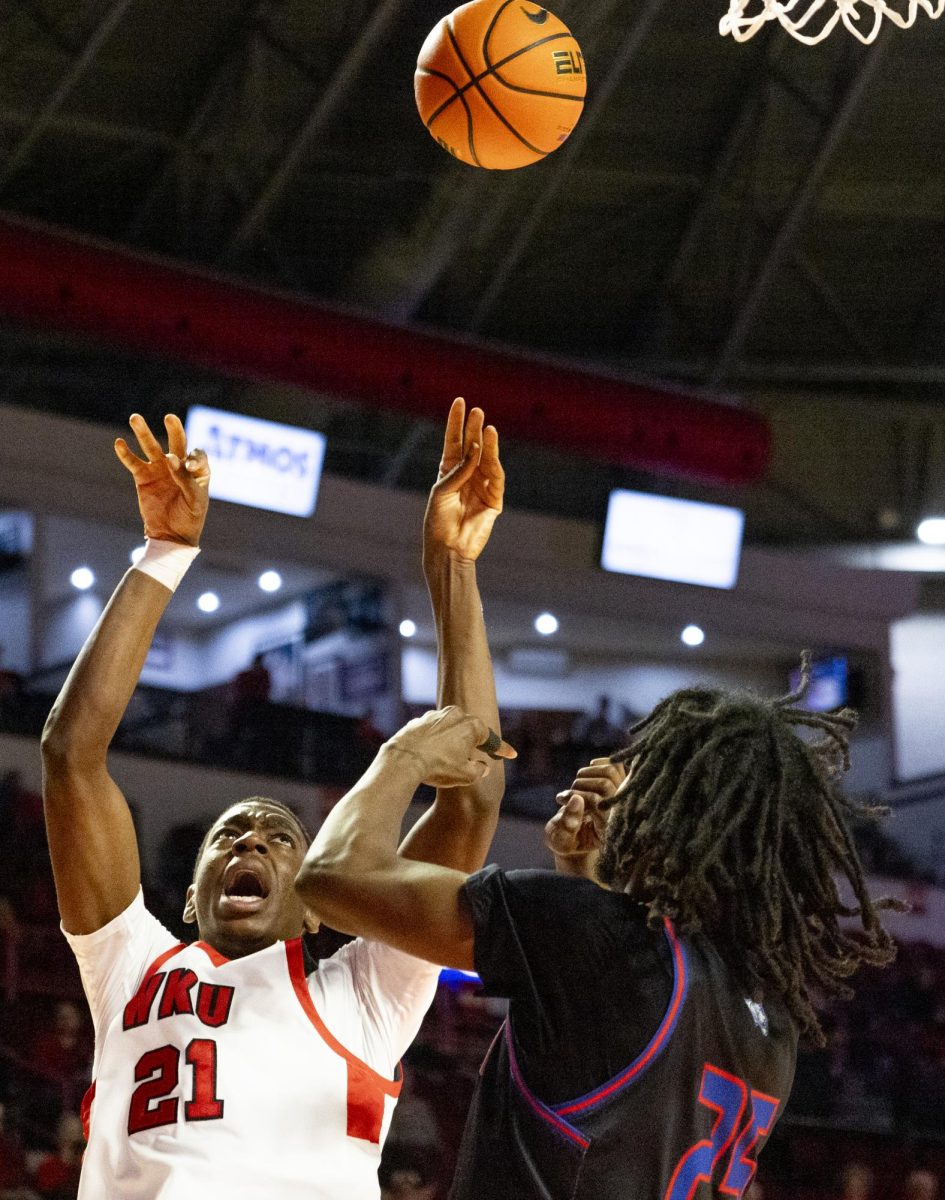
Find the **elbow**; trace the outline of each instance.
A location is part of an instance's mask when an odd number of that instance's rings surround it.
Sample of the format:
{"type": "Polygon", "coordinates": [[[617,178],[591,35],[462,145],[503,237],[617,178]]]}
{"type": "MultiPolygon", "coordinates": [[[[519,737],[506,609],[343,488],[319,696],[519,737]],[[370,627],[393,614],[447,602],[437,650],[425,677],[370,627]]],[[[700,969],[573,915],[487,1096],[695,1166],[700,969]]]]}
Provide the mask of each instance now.
{"type": "Polygon", "coordinates": [[[341,857],[314,852],[310,850],[295,877],[294,886],[297,895],[308,905],[315,907],[321,912],[332,896],[339,891],[341,882],[350,876],[341,857]]]}
{"type": "Polygon", "coordinates": [[[91,738],[82,735],[73,722],[63,717],[55,705],[46,720],[40,742],[43,763],[47,770],[64,770],[84,768],[104,761],[106,746],[98,747],[91,738]]]}
{"type": "Polygon", "coordinates": [[[359,845],[356,838],[353,844],[320,847],[316,844],[310,848],[295,878],[294,885],[296,893],[306,905],[315,911],[334,928],[342,929],[344,925],[333,922],[345,922],[358,908],[361,894],[382,866],[378,855],[359,845]]]}
{"type": "Polygon", "coordinates": [[[65,762],[74,755],[74,740],[58,715],[54,706],[47,718],[41,736],[41,752],[44,763],[53,764],[65,762]]]}
{"type": "Polygon", "coordinates": [[[320,921],[342,932],[352,932],[347,926],[350,913],[348,903],[351,878],[344,870],[342,864],[314,854],[304,861],[296,876],[294,883],[295,892],[307,910],[317,915],[320,921]]]}

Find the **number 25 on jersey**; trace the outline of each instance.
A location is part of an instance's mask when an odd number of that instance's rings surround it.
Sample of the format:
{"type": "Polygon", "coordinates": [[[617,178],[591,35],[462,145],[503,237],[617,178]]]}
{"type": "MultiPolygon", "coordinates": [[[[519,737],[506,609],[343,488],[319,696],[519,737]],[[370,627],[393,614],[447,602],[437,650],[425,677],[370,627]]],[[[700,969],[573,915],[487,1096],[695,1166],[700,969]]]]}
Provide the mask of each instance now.
{"type": "Polygon", "coordinates": [[[663,1200],[700,1200],[711,1195],[741,1198],[753,1177],[757,1164],[752,1154],[758,1143],[771,1130],[779,1105],[778,1099],[749,1088],[743,1080],[707,1063],[704,1067],[698,1102],[715,1113],[715,1120],[709,1137],[693,1145],[679,1160],[663,1200]]]}

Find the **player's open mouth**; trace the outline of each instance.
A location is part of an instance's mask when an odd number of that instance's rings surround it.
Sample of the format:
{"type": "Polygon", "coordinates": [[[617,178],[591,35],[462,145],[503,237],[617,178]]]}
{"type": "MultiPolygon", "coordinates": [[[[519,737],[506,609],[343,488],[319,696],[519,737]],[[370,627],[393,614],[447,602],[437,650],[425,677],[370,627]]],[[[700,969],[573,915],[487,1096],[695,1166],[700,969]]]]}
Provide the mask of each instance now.
{"type": "Polygon", "coordinates": [[[242,869],[233,873],[225,884],[221,904],[223,910],[233,914],[254,912],[263,907],[269,895],[269,885],[256,872],[248,869],[242,869]]]}

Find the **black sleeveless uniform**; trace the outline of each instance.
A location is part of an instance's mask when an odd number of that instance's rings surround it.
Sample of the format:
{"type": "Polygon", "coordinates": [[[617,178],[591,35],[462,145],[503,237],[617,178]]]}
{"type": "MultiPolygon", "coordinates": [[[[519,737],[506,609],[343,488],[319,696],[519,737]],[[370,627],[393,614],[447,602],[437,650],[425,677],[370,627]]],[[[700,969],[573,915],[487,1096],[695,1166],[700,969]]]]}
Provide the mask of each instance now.
{"type": "Polygon", "coordinates": [[[492,867],[472,877],[465,888],[476,930],[476,965],[488,993],[509,996],[509,1016],[484,1061],[464,1136],[450,1200],[709,1200],[742,1196],[754,1174],[757,1156],[786,1102],[794,1076],[797,1030],[781,1002],[748,1003],[710,943],[702,937],[679,939],[668,921],[661,933],[648,929],[643,908],[627,896],[607,892],[586,881],[536,871],[502,872],[492,867]]]}

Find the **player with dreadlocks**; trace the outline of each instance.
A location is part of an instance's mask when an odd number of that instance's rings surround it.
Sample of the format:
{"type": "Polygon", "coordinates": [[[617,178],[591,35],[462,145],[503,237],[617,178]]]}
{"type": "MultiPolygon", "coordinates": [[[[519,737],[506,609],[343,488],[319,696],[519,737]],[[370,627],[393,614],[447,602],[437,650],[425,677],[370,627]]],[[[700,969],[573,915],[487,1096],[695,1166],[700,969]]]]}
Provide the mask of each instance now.
{"type": "Polygon", "coordinates": [[[632,764],[631,777],[619,795],[599,805],[612,811],[596,874],[607,887],[630,891],[645,903],[653,929],[669,917],[680,935],[703,931],[751,998],[782,997],[800,1031],[820,1043],[824,1042],[810,993],[850,996],[845,981],[862,965],[882,966],[894,959],[894,945],[879,921],[878,910],[898,906],[891,900],[871,901],[849,828],[855,817],[882,815],[882,809],[860,807],[842,794],[836,782],[849,765],[848,735],[857,722],[852,710],[816,714],[796,707],[809,683],[810,657],[805,652],[799,691],[776,701],[698,688],[674,692],[631,730],[631,746],[612,755],[612,762],[632,764]],[[842,903],[836,883],[839,874],[847,877],[858,905],[851,908],[842,903]],[[798,738],[794,726],[811,728],[824,736],[813,745],[798,738]],[[861,916],[862,931],[846,931],[839,917],[861,916]]]}
{"type": "Polygon", "coordinates": [[[850,830],[851,819],[864,812],[838,790],[855,716],[848,710],[822,715],[799,708],[810,679],[810,660],[804,656],[800,689],[780,700],[696,687],[671,694],[631,731],[630,746],[581,770],[545,831],[559,872],[486,870],[470,875],[396,858],[396,839],[403,810],[421,777],[442,778],[471,755],[485,727],[451,708],[409,724],[380,753],[400,762],[404,787],[381,790],[367,777],[335,808],[306,858],[297,886],[338,929],[384,940],[420,957],[479,972],[488,993],[509,998],[509,1018],[483,1064],[462,1147],[451,1200],[694,1200],[745,1195],[758,1156],[791,1091],[799,1035],[823,1040],[813,1003],[818,995],[846,994],[847,981],[861,964],[885,965],[895,952],[877,912],[893,902],[870,900],[850,830]],[[845,904],[836,881],[848,879],[856,904],[845,904]]]}

